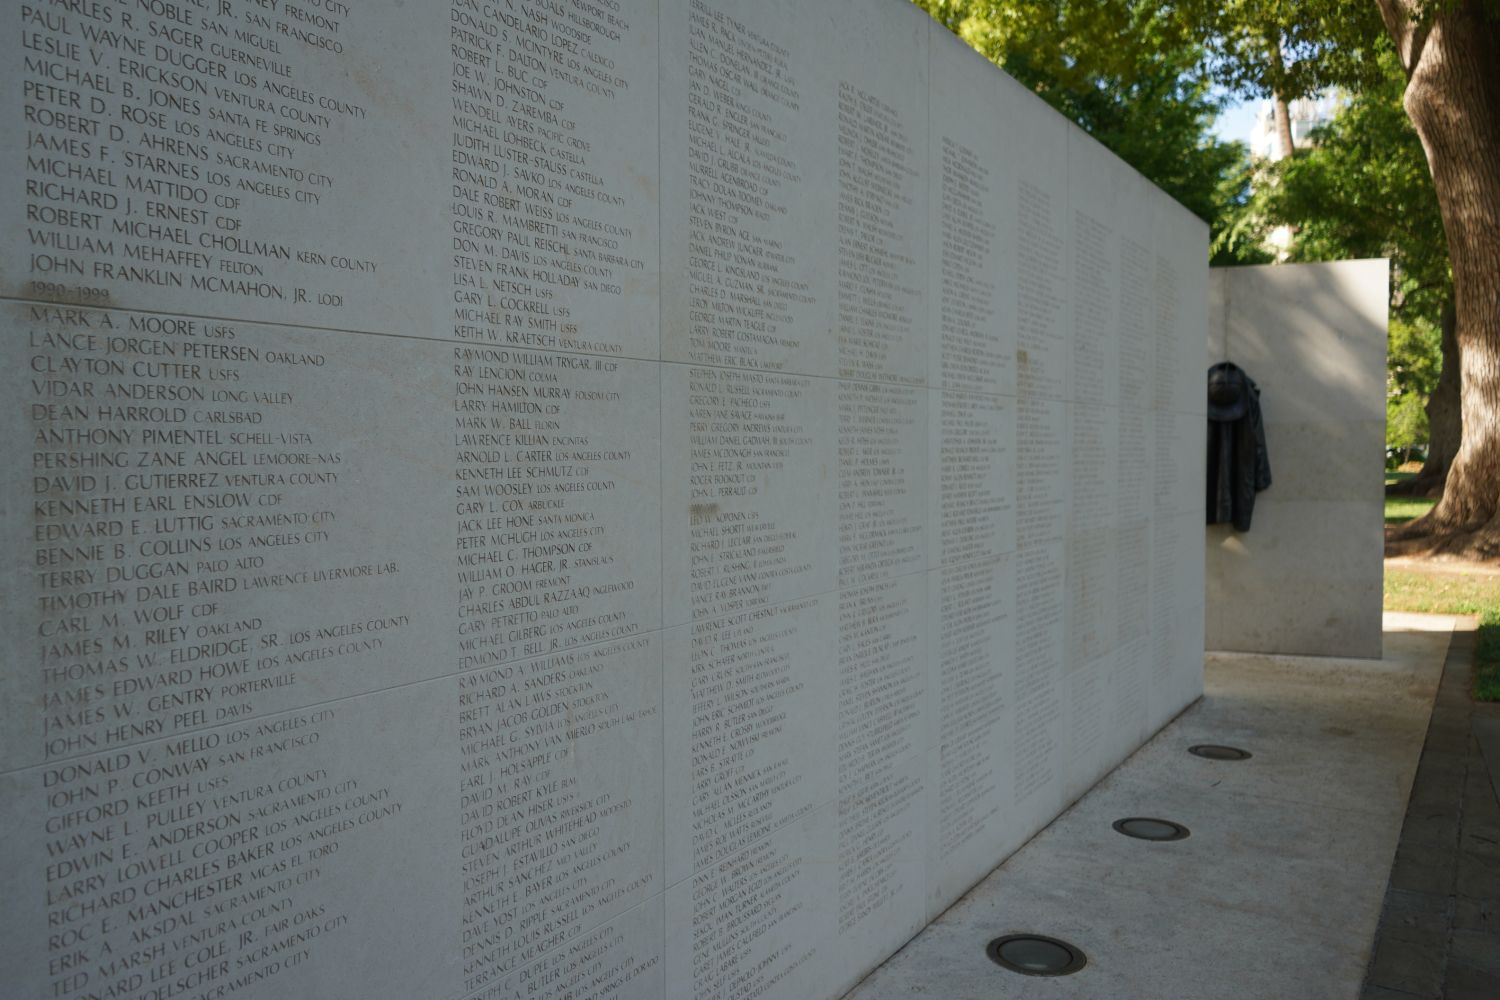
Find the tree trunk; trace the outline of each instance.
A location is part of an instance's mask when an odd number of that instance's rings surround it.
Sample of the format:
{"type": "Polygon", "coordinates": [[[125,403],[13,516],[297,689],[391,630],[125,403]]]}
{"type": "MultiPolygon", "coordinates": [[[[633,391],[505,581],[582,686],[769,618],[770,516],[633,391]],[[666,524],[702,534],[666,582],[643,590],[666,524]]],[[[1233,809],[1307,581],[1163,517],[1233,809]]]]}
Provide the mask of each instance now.
{"type": "Polygon", "coordinates": [[[1460,354],[1462,443],[1451,465],[1443,497],[1429,514],[1393,532],[1391,551],[1450,553],[1482,558],[1500,558],[1500,359],[1500,57],[1500,19],[1486,11],[1484,0],[1465,0],[1434,7],[1421,21],[1412,15],[1423,0],[1377,0],[1409,76],[1404,103],[1427,155],[1448,240],[1454,281],[1457,342],[1460,354]]]}
{"type": "Polygon", "coordinates": [[[1460,401],[1460,359],[1456,333],[1456,313],[1451,293],[1443,304],[1441,316],[1441,369],[1439,379],[1425,407],[1429,423],[1429,441],[1423,468],[1414,478],[1387,487],[1387,495],[1400,496],[1441,497],[1450,466],[1460,447],[1462,436],[1460,401]]]}
{"type": "Polygon", "coordinates": [[[1294,139],[1290,116],[1289,105],[1280,82],[1284,73],[1284,62],[1280,36],[1273,36],[1269,43],[1269,56],[1273,69],[1273,79],[1278,82],[1272,89],[1273,124],[1276,130],[1280,155],[1270,158],[1276,160],[1292,157],[1294,150],[1294,139]]]}
{"type": "Polygon", "coordinates": [[[1272,96],[1273,114],[1280,152],[1280,156],[1272,158],[1279,159],[1290,157],[1294,149],[1294,140],[1290,118],[1289,105],[1284,96],[1278,92],[1274,92],[1272,96]]]}

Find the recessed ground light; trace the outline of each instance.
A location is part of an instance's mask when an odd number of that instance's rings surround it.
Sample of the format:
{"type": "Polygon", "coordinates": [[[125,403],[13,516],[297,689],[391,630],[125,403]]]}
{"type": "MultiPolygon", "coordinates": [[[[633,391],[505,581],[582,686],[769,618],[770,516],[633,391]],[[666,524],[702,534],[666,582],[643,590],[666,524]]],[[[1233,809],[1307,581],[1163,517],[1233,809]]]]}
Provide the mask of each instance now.
{"type": "Polygon", "coordinates": [[[1130,817],[1115,821],[1112,825],[1113,829],[1120,833],[1133,838],[1161,842],[1182,840],[1190,836],[1190,831],[1183,825],[1172,821],[1146,817],[1130,817]]]}
{"type": "Polygon", "coordinates": [[[1197,756],[1213,760],[1226,761],[1239,761],[1248,759],[1253,755],[1249,752],[1238,748],[1222,745],[1204,744],[1190,747],[1188,752],[1197,756]]]}
{"type": "Polygon", "coordinates": [[[991,960],[1010,971],[1033,976],[1059,976],[1072,974],[1080,970],[1088,963],[1082,950],[1066,942],[1046,936],[1030,934],[1005,935],[987,944],[986,953],[991,960]]]}

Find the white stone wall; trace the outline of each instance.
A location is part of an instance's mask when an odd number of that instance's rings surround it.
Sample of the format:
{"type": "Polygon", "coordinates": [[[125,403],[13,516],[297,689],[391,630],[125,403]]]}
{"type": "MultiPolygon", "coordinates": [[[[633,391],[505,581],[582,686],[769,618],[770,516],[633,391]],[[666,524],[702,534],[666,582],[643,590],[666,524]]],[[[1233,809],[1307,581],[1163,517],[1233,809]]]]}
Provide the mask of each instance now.
{"type": "Polygon", "coordinates": [[[1240,533],[1222,524],[1207,530],[1207,648],[1250,652],[1378,658],[1382,651],[1383,529],[1388,260],[1377,260],[1224,268],[1210,272],[1210,358],[1240,364],[1259,385],[1273,484],[1256,498],[1250,532],[1240,533]]]}
{"type": "Polygon", "coordinates": [[[1203,641],[1201,514],[1206,227],[902,0],[346,3],[210,2],[12,9],[3,66],[0,285],[8,331],[0,350],[9,460],[0,465],[3,629],[0,744],[0,980],[13,997],[831,998],[848,988],[1201,692],[1203,641]]]}

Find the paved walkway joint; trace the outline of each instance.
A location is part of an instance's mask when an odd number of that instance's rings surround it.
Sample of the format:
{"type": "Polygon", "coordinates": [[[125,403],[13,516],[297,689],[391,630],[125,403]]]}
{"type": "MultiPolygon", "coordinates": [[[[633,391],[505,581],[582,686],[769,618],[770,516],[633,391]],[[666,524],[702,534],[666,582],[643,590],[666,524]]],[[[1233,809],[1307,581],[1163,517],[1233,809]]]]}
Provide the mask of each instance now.
{"type": "Polygon", "coordinates": [[[1497,798],[1497,781],[1500,777],[1500,705],[1474,705],[1469,694],[1472,679],[1474,636],[1472,621],[1467,623],[1453,636],[1404,821],[1361,1000],[1497,1000],[1500,996],[1500,802],[1497,798]]]}

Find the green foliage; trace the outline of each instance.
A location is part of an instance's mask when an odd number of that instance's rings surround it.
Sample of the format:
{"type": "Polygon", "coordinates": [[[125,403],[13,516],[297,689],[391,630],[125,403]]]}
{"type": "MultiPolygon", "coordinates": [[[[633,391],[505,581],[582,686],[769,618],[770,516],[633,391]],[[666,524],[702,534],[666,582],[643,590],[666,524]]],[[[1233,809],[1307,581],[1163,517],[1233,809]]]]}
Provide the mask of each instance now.
{"type": "Polygon", "coordinates": [[[1211,129],[1223,102],[1212,95],[1210,79],[1203,73],[1204,51],[1171,7],[1142,0],[915,0],[912,1],[1034,92],[1203,219],[1213,224],[1223,212],[1225,198],[1244,195],[1245,146],[1216,139],[1211,129]]]}
{"type": "Polygon", "coordinates": [[[1330,124],[1314,132],[1312,144],[1289,159],[1267,165],[1246,212],[1266,226],[1290,225],[1295,234],[1287,253],[1291,261],[1311,261],[1387,257],[1393,261],[1388,349],[1388,444],[1407,449],[1429,440],[1425,406],[1441,372],[1441,313],[1453,290],[1444,229],[1423,148],[1402,106],[1405,78],[1388,43],[1381,43],[1376,54],[1382,75],[1347,100],[1330,124]]]}
{"type": "Polygon", "coordinates": [[[1481,614],[1476,637],[1474,673],[1472,690],[1475,700],[1483,702],[1500,701],[1500,609],[1490,608],[1481,614]]]}
{"type": "Polygon", "coordinates": [[[1172,8],[1210,53],[1210,68],[1220,84],[1245,97],[1271,97],[1277,93],[1288,100],[1311,96],[1335,87],[1359,89],[1381,78],[1377,52],[1386,35],[1377,4],[1371,0],[1179,0],[1172,8]]]}
{"type": "Polygon", "coordinates": [[[1387,362],[1386,439],[1388,448],[1403,449],[1402,459],[1409,457],[1412,449],[1426,445],[1431,439],[1426,405],[1441,373],[1441,332],[1437,324],[1422,316],[1413,319],[1392,315],[1389,325],[1387,362]]]}
{"type": "Polygon", "coordinates": [[[1424,406],[1425,398],[1415,392],[1387,397],[1387,420],[1386,441],[1389,448],[1399,449],[1408,456],[1412,449],[1427,443],[1429,436],[1428,421],[1424,406]]]}
{"type": "Polygon", "coordinates": [[[1387,497],[1384,502],[1384,522],[1386,526],[1394,526],[1408,522],[1427,513],[1435,505],[1436,500],[1432,498],[1410,497],[1387,497]]]}
{"type": "Polygon", "coordinates": [[[1211,224],[1210,261],[1212,266],[1242,265],[1270,263],[1275,259],[1266,246],[1272,228],[1257,184],[1262,168],[1247,157],[1221,179],[1217,194],[1218,211],[1211,224]]]}
{"type": "Polygon", "coordinates": [[[1304,261],[1386,256],[1392,259],[1394,271],[1392,305],[1397,316],[1410,322],[1418,316],[1437,324],[1443,302],[1451,295],[1451,273],[1443,224],[1423,147],[1402,106],[1405,78],[1388,43],[1380,53],[1381,77],[1364,90],[1353,95],[1329,125],[1315,132],[1313,145],[1274,165],[1262,207],[1272,221],[1297,228],[1290,259],[1304,261]]]}
{"type": "Polygon", "coordinates": [[[1296,262],[1388,256],[1393,262],[1388,414],[1393,444],[1407,449],[1428,439],[1425,403],[1440,373],[1440,313],[1452,290],[1445,235],[1422,147],[1401,105],[1405,79],[1371,0],[1186,0],[1170,6],[1139,0],[913,0],[940,22],[1026,85],[1211,225],[1211,264],[1270,263],[1267,237],[1284,225],[1295,233],[1287,255],[1296,262]],[[1317,134],[1314,145],[1279,163],[1251,163],[1243,144],[1219,142],[1210,131],[1221,104],[1210,89],[1215,82],[1244,94],[1279,92],[1290,98],[1338,85],[1354,89],[1333,122],[1317,134]]]}
{"type": "Polygon", "coordinates": [[[1424,317],[1410,319],[1404,316],[1393,316],[1389,323],[1387,366],[1388,397],[1397,398],[1408,395],[1415,395],[1424,399],[1434,390],[1441,372],[1441,331],[1437,324],[1424,317]]]}

